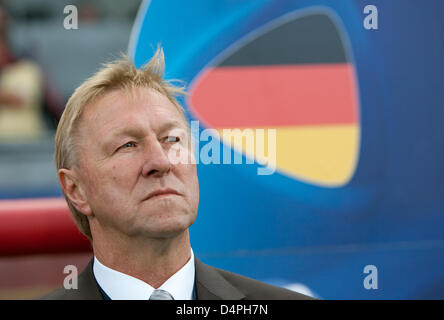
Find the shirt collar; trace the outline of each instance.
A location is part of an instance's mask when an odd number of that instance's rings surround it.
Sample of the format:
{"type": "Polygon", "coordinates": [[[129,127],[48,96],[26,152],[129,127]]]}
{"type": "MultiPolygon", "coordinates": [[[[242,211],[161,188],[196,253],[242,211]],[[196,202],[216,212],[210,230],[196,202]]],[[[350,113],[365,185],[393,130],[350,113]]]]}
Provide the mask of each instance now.
{"type": "MultiPolygon", "coordinates": [[[[102,290],[113,300],[148,300],[152,293],[155,289],[153,287],[141,280],[131,276],[112,269],[104,265],[94,256],[93,270],[95,278],[102,290]]],[[[175,300],[192,300],[194,296],[195,267],[193,250],[191,250],[191,256],[188,262],[179,270],[161,285],[158,289],[166,290],[172,295],[175,300]]]]}

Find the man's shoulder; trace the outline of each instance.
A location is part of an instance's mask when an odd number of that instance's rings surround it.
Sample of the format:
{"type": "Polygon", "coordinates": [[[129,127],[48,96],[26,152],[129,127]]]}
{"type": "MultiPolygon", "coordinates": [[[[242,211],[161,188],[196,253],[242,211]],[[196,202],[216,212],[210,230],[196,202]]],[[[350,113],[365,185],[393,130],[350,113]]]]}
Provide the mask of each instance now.
{"type": "Polygon", "coordinates": [[[36,299],[40,300],[103,300],[103,297],[101,293],[97,283],[94,278],[92,266],[94,260],[91,260],[84,270],[78,275],[77,287],[68,289],[62,286],[55,290],[36,299]]]}
{"type": "Polygon", "coordinates": [[[247,300],[271,300],[275,299],[282,300],[299,300],[312,299],[314,298],[287,289],[275,286],[238,274],[224,270],[218,268],[218,272],[229,282],[236,287],[245,294],[247,300]]]}
{"type": "MultiPolygon", "coordinates": [[[[314,298],[299,293],[265,283],[245,276],[207,265],[196,259],[196,289],[198,300],[214,300],[225,299],[235,300],[239,299],[252,300],[299,300],[312,299],[314,298]]],[[[78,277],[78,289],[67,289],[62,286],[48,294],[39,298],[41,300],[89,300],[104,299],[92,272],[92,260],[82,273],[78,277]]]]}
{"type": "Polygon", "coordinates": [[[47,294],[38,298],[38,300],[73,300],[82,299],[80,298],[76,298],[76,293],[75,289],[69,289],[71,290],[66,289],[62,286],[47,294]]]}
{"type": "MultiPolygon", "coordinates": [[[[228,283],[243,295],[245,300],[311,300],[315,298],[286,289],[265,283],[248,277],[225,270],[203,264],[209,270],[218,274],[228,283]]],[[[218,284],[221,284],[219,280],[218,284]]]]}

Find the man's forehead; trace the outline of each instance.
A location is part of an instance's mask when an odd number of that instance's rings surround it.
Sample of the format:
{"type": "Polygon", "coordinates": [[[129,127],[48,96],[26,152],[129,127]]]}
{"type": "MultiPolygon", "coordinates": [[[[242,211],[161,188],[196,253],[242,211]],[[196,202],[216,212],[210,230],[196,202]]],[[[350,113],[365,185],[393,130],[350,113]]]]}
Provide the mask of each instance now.
{"type": "Polygon", "coordinates": [[[167,105],[169,101],[167,97],[150,88],[132,88],[130,89],[115,89],[102,94],[86,105],[83,114],[86,118],[94,119],[94,121],[103,118],[113,118],[113,113],[120,112],[125,112],[126,109],[137,107],[147,107],[142,109],[144,111],[151,106],[156,106],[161,105],[167,109],[168,109],[167,105]]]}
{"type": "Polygon", "coordinates": [[[114,90],[104,94],[87,106],[81,120],[81,125],[90,131],[99,131],[103,135],[111,133],[113,135],[127,133],[133,128],[140,128],[152,125],[155,130],[164,130],[176,127],[184,129],[188,128],[185,117],[181,114],[177,108],[167,97],[153,89],[149,88],[137,88],[129,91],[123,90],[114,90]]]}

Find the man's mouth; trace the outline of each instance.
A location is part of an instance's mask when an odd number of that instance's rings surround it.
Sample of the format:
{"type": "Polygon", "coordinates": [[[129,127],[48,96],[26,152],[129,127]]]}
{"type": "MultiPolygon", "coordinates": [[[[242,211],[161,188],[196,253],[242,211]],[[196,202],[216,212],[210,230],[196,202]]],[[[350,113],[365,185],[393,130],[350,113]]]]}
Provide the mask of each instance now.
{"type": "Polygon", "coordinates": [[[162,189],[156,190],[150,193],[144,200],[148,200],[153,198],[155,197],[159,197],[175,195],[181,195],[180,193],[173,189],[167,188],[166,189],[162,189]]]}

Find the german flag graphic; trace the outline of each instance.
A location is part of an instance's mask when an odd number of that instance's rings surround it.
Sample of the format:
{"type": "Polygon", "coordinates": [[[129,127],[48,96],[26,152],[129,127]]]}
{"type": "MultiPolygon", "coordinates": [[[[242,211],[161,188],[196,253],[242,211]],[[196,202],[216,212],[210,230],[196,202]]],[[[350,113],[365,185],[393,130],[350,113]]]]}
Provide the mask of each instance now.
{"type": "MultiPolygon", "coordinates": [[[[334,21],[329,15],[321,13],[302,16],[285,16],[272,22],[240,40],[222,54],[217,63],[205,68],[194,80],[191,87],[191,97],[188,103],[190,110],[205,126],[216,129],[222,133],[223,129],[245,128],[258,129],[276,129],[276,168],[281,173],[313,184],[325,186],[339,186],[348,182],[352,176],[357,162],[360,139],[358,88],[354,67],[344,44],[345,35],[341,35],[334,21]]],[[[246,152],[244,143],[233,146],[236,151],[246,152]]],[[[260,162],[260,155],[254,154],[255,159],[260,162]]]]}

